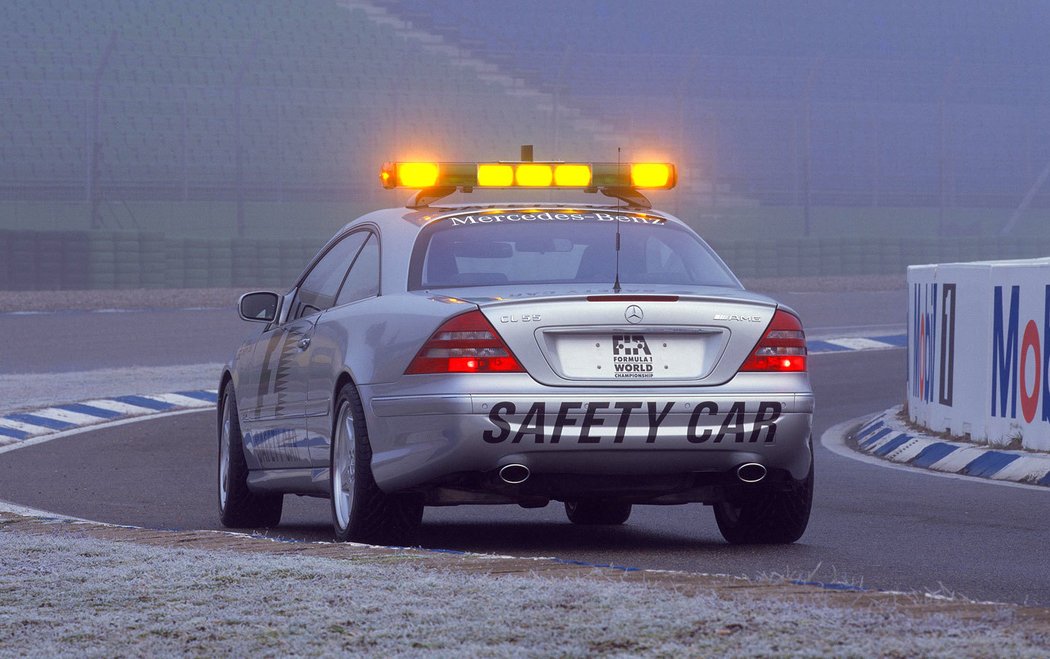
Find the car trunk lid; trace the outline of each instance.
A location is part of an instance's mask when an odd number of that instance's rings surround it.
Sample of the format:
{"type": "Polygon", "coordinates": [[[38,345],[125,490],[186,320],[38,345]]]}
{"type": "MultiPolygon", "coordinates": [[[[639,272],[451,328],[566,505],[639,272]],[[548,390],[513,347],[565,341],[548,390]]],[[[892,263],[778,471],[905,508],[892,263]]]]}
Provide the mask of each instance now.
{"type": "Polygon", "coordinates": [[[531,295],[524,299],[472,298],[532,377],[543,384],[569,386],[625,386],[719,385],[732,378],[761,337],[776,309],[775,302],[740,290],[704,294],[563,294],[531,295]]]}

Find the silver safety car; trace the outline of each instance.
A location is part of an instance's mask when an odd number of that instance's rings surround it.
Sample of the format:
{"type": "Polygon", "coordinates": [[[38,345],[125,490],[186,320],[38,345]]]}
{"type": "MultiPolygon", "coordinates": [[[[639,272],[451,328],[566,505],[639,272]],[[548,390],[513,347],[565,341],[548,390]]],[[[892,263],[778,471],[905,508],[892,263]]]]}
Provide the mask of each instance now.
{"type": "Polygon", "coordinates": [[[641,190],[674,186],[675,168],[667,163],[389,163],[383,170],[383,185],[420,190],[406,207],[374,211],[347,224],[324,246],[289,291],[247,293],[238,303],[242,319],[262,324],[261,334],[243,344],[221,374],[218,410],[218,503],[223,524],[233,527],[277,526],[286,493],[330,498],[335,537],[343,540],[410,544],[426,506],[505,503],[537,508],[558,500],[574,524],[623,524],[634,506],[699,503],[713,506],[719,530],[730,543],[793,543],[808,524],[813,490],[811,423],[813,404],[802,323],[792,310],[763,295],[748,292],[711,248],[678,218],[651,209],[641,190]],[[440,199],[454,190],[479,192],[485,188],[570,188],[603,193],[617,200],[602,204],[446,204],[440,199]]]}

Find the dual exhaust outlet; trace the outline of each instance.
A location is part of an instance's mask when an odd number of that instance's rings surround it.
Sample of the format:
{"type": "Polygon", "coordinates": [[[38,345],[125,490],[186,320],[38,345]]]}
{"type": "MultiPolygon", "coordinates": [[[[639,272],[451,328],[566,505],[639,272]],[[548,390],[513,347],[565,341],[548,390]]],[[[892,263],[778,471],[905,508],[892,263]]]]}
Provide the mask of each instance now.
{"type": "Polygon", "coordinates": [[[503,466],[499,469],[498,474],[499,478],[505,483],[511,485],[517,485],[525,482],[529,477],[531,472],[528,467],[522,464],[514,463],[503,466]]]}
{"type": "MultiPolygon", "coordinates": [[[[517,485],[525,482],[529,477],[531,472],[527,466],[517,463],[513,463],[501,467],[498,472],[499,479],[508,485],[517,485]]],[[[767,476],[767,468],[759,463],[746,463],[739,466],[736,470],[736,477],[742,482],[751,484],[760,482],[767,476]]]]}
{"type": "Polygon", "coordinates": [[[767,470],[765,466],[759,463],[746,463],[739,466],[736,470],[736,476],[741,482],[750,484],[762,481],[767,476],[767,470]]]}

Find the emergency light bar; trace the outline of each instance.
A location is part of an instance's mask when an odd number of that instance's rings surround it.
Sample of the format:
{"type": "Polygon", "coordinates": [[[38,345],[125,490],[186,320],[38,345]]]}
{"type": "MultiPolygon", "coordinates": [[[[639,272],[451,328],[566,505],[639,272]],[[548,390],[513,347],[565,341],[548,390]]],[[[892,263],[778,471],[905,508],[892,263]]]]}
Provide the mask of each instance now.
{"type": "Polygon", "coordinates": [[[380,176],[383,187],[387,189],[401,188],[426,189],[454,188],[467,192],[476,188],[545,188],[582,189],[587,191],[610,190],[668,189],[674,188],[677,179],[675,165],[671,163],[593,163],[537,162],[528,161],[514,162],[392,162],[384,164],[380,176]]]}

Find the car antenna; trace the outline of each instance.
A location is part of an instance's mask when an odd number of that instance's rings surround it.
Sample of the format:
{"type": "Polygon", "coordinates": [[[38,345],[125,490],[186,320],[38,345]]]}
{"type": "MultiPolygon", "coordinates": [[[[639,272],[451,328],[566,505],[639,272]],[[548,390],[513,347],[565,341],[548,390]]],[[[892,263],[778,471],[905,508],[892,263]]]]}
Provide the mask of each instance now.
{"type": "MultiPolygon", "coordinates": [[[[619,277],[619,266],[621,246],[621,241],[619,215],[621,208],[622,199],[617,198],[617,214],[614,221],[616,231],[615,238],[615,277],[613,285],[613,291],[616,295],[621,292],[621,287],[619,277]]],[[[617,171],[620,172],[621,164],[621,148],[617,146],[617,171]]]]}

